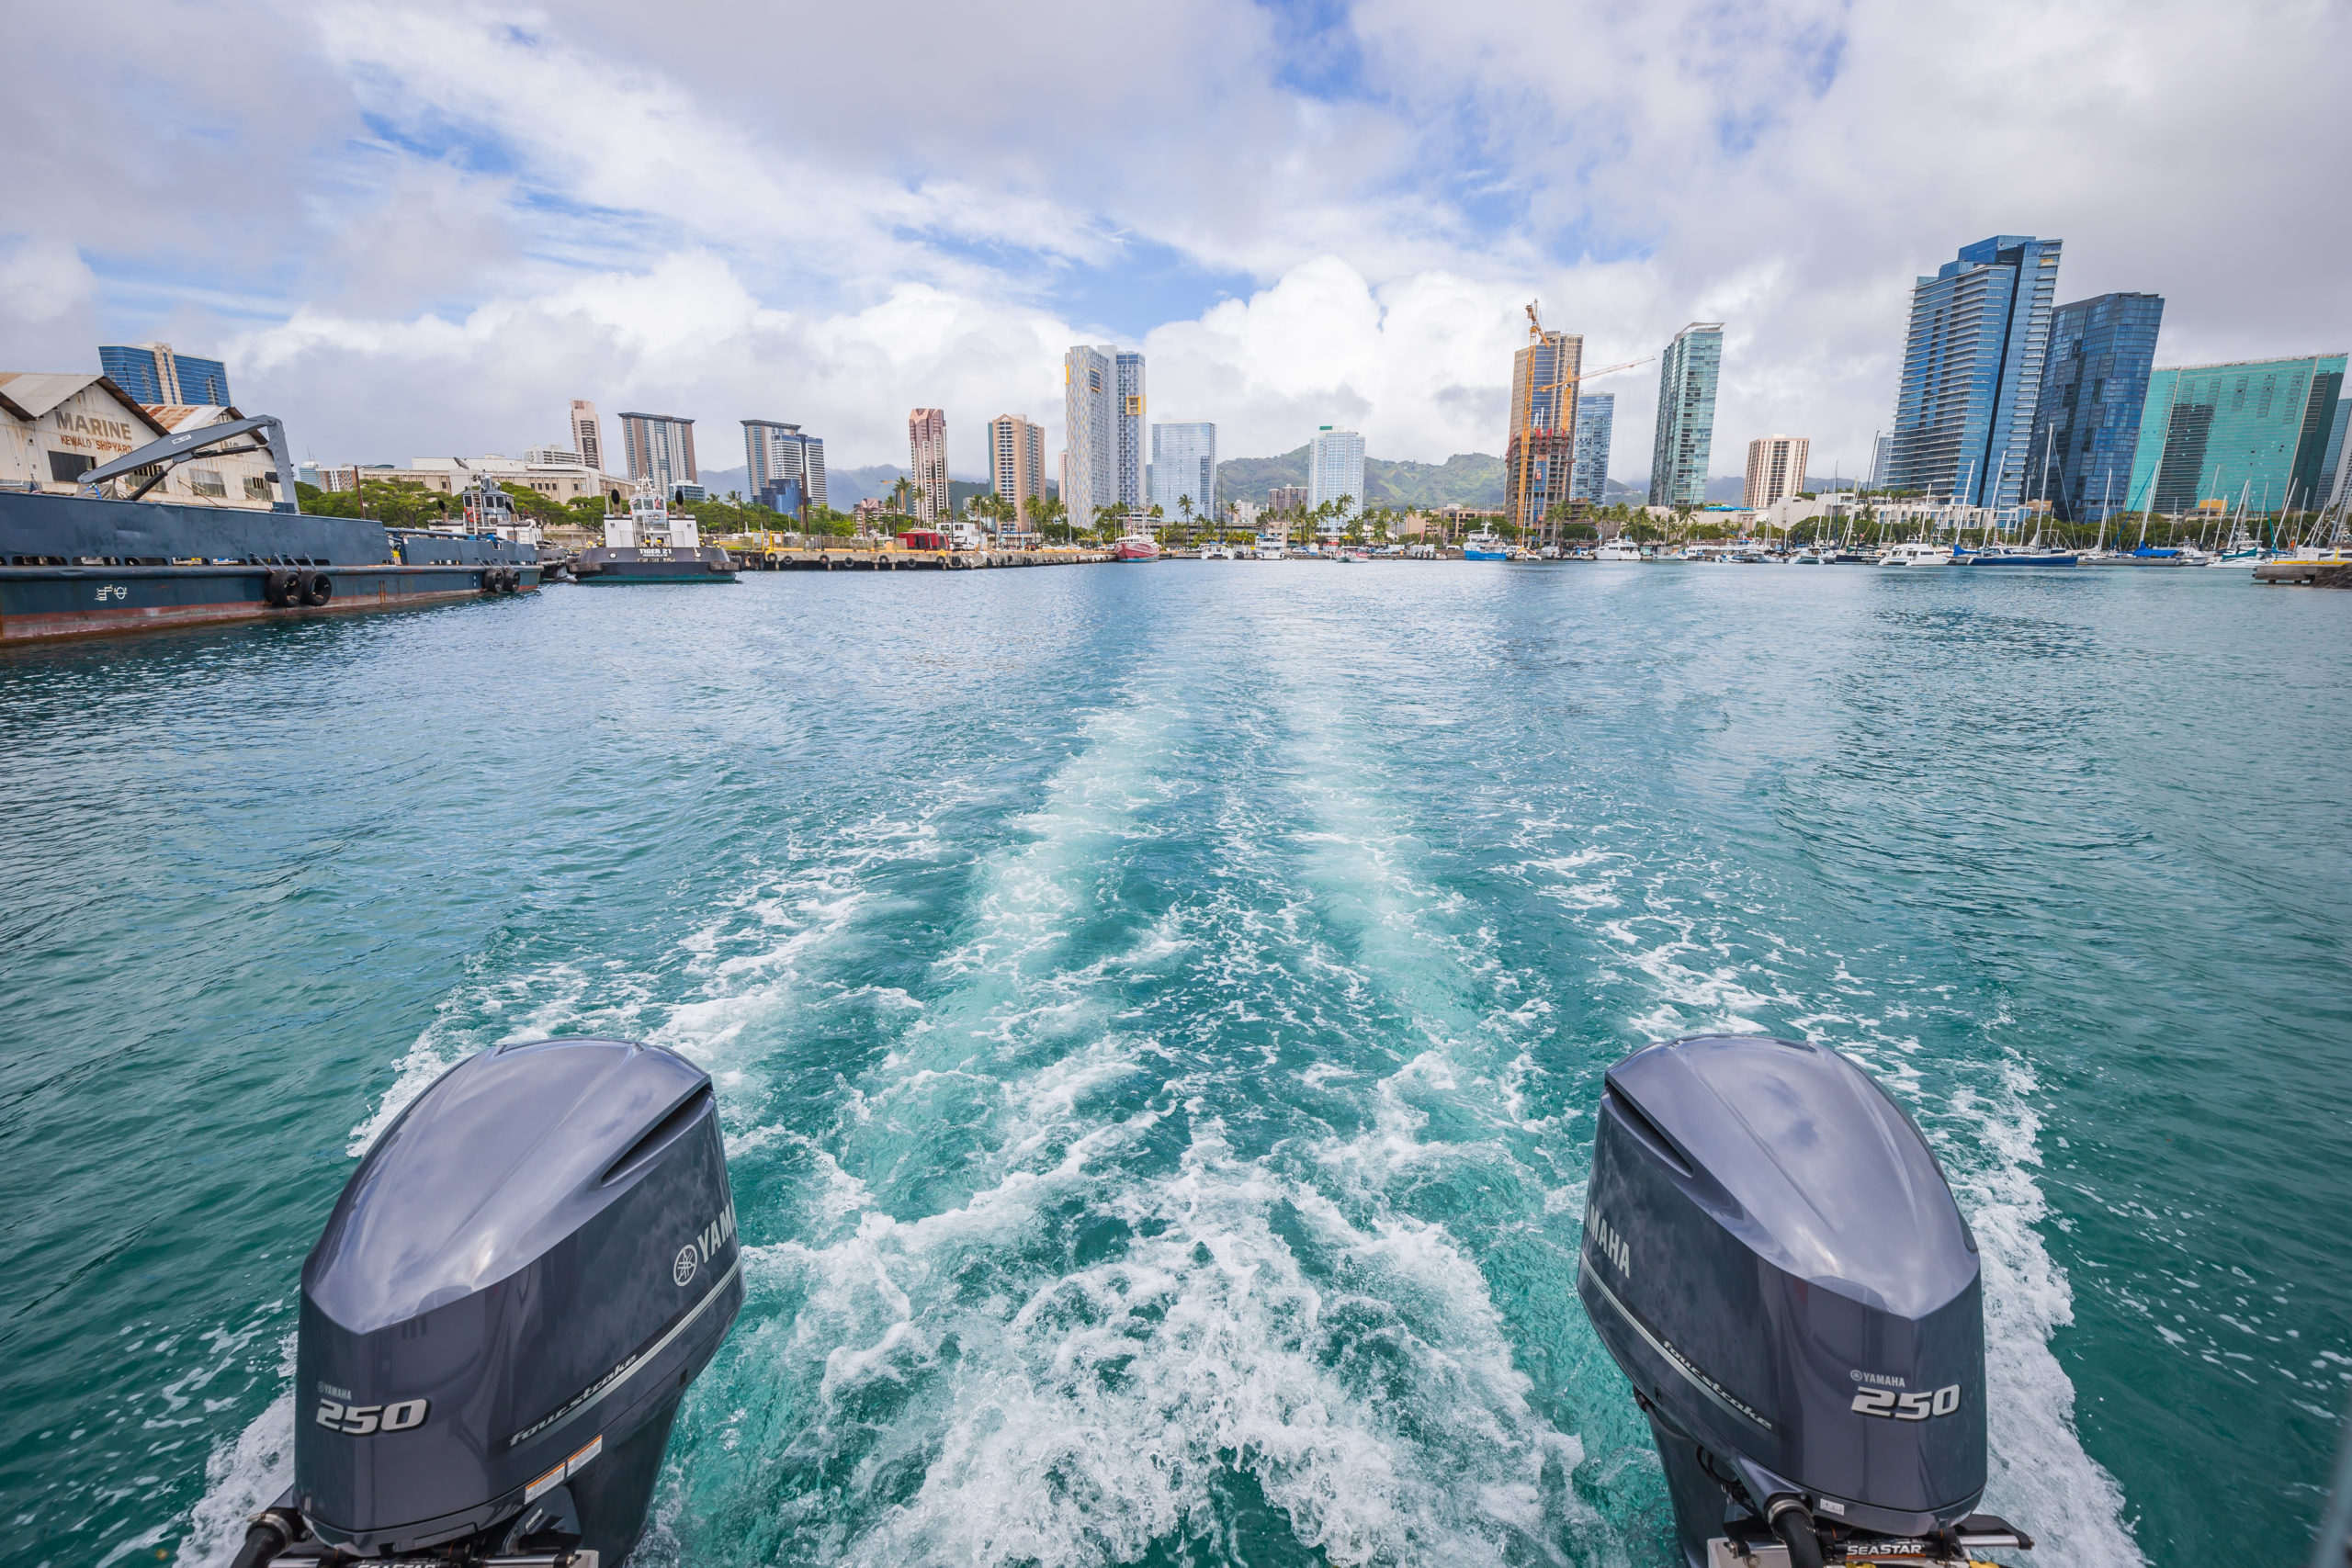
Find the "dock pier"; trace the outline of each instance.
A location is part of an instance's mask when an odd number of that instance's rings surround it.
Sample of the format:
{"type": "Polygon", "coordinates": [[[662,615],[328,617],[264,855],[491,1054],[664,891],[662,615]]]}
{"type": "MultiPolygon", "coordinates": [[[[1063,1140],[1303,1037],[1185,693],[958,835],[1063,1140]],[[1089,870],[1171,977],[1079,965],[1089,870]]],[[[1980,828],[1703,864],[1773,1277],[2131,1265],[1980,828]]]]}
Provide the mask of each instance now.
{"type": "Polygon", "coordinates": [[[724,547],[739,571],[831,570],[945,570],[1105,563],[1116,559],[1112,551],[1096,549],[977,550],[927,550],[836,548],[767,548],[724,547]]]}

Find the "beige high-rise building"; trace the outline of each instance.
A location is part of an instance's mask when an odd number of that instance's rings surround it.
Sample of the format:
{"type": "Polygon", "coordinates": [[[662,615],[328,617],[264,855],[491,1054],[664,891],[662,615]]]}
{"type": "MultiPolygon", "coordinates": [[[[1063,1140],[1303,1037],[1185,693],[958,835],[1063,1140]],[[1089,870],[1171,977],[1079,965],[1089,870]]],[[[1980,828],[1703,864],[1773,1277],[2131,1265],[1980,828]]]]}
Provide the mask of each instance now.
{"type": "Polygon", "coordinates": [[[1775,434],[1751,440],[1747,453],[1744,505],[1753,511],[1792,497],[1803,490],[1809,456],[1809,438],[1775,434]]]}
{"type": "Polygon", "coordinates": [[[944,411],[933,408],[917,408],[910,415],[910,476],[914,488],[915,516],[934,526],[953,513],[948,477],[944,411]]]}
{"type": "Polygon", "coordinates": [[[573,399],[571,403],[571,448],[579,454],[585,468],[602,471],[600,423],[594,402],[573,399]]]}
{"type": "Polygon", "coordinates": [[[1542,327],[1533,303],[1527,308],[1530,323],[1529,343],[1514,354],[1510,419],[1506,436],[1506,513],[1522,541],[1553,540],[1558,536],[1553,510],[1569,499],[1582,349],[1581,335],[1542,327]]]}
{"type": "Polygon", "coordinates": [[[1042,449],[1043,427],[1014,414],[1005,414],[989,422],[989,484],[994,493],[1013,504],[1020,527],[1026,529],[1031,524],[1033,503],[1042,497],[1045,481],[1042,449]]]}
{"type": "Polygon", "coordinates": [[[628,475],[632,480],[651,479],[666,496],[681,485],[699,483],[691,419],[640,412],[620,412],[628,475]]]}

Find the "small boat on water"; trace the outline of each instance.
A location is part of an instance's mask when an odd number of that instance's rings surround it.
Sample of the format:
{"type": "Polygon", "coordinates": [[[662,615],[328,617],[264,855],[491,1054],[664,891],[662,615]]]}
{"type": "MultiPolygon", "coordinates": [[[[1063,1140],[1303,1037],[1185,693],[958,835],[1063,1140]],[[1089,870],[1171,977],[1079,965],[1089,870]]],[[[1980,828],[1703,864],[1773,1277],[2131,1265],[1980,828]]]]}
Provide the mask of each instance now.
{"type": "Polygon", "coordinates": [[[1504,541],[1493,534],[1482,533],[1466,537],[1464,546],[1464,559],[1468,560],[1503,561],[1510,558],[1510,548],[1504,541]]]}
{"type": "Polygon", "coordinates": [[[1160,558],[1161,549],[1157,541],[1148,534],[1131,533],[1120,536],[1114,543],[1114,548],[1116,559],[1123,561],[1152,561],[1160,558]]]}
{"type": "Polygon", "coordinates": [[[1593,554],[1592,559],[1605,562],[1639,561],[1644,558],[1638,545],[1618,540],[1601,545],[1593,554]]]}
{"type": "Polygon", "coordinates": [[[1879,556],[1877,564],[1883,567],[1943,567],[1952,564],[1955,558],[1950,547],[1925,542],[1909,542],[1893,546],[1879,556]]]}
{"type": "Polygon", "coordinates": [[[671,513],[664,497],[650,479],[638,483],[627,514],[606,516],[604,545],[584,551],[571,564],[574,579],[583,585],[661,582],[733,582],[738,576],[724,548],[700,544],[697,521],[691,513],[671,513]]]}
{"type": "Polygon", "coordinates": [[[2030,545],[1995,544],[1984,547],[1959,558],[1962,564],[1984,567],[2074,567],[2082,559],[2080,552],[2042,548],[2030,545]]]}
{"type": "Polygon", "coordinates": [[[2180,567],[2187,563],[2178,548],[2153,547],[2143,544],[2129,551],[2110,551],[2097,553],[2083,558],[2083,564],[2104,567],[2180,567]]]}

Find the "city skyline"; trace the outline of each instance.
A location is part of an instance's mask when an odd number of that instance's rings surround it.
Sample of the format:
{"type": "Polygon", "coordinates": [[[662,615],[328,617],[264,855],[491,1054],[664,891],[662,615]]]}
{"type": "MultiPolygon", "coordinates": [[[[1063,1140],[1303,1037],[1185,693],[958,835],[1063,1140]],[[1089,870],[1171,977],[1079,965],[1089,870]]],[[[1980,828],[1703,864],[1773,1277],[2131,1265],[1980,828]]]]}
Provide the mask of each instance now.
{"type": "MultiPolygon", "coordinates": [[[[95,111],[120,134],[40,139],[19,150],[0,249],[0,329],[19,368],[80,368],[92,344],[172,341],[229,364],[239,406],[287,414],[298,455],[365,460],[466,443],[513,450],[550,438],[542,412],[589,388],[601,406],[662,409],[725,425],[779,405],[831,436],[837,467],[894,460],[908,406],[967,410],[949,430],[953,469],[981,471],[983,416],[1049,389],[1067,344],[1114,341],[1148,359],[1156,400],[1216,419],[1227,452],[1283,451],[1327,419],[1352,425],[1375,453],[1430,461],[1496,447],[1528,297],[1555,300],[1597,364],[1646,355],[1690,319],[1727,322],[1723,434],[1807,429],[1821,464],[1860,473],[1894,405],[1909,279],[1965,239],[1997,231],[2065,235],[2068,299],[2137,289],[2166,298],[2160,363],[2210,363],[2300,355],[2343,342],[2352,286],[2333,265],[2346,227],[2290,106],[2325,96],[2352,33],[2341,8],[2154,6],[2133,17],[2129,79],[2073,66],[2109,29],[2069,11],[2024,29],[2049,46],[2021,52],[2003,43],[2006,10],[1962,28],[1873,2],[1801,15],[1670,4],[1662,11],[1522,18],[1342,9],[1305,21],[1247,5],[1137,14],[1119,48],[1086,30],[1065,39],[1076,78],[1151,44],[1189,62],[1114,140],[1099,135],[1102,86],[1011,114],[1031,64],[1002,33],[952,10],[828,18],[818,48],[956,60],[973,91],[851,138],[852,85],[827,81],[788,114],[741,63],[797,42],[787,17],[741,17],[723,57],[698,25],[642,38],[594,7],[556,29],[491,5],[452,8],[432,29],[394,26],[367,8],[157,16],[130,38],[68,7],[28,14],[16,42],[51,66],[16,85],[28,122],[64,124],[95,111]],[[194,61],[287,83],[271,102],[162,91],[194,61]],[[2258,100],[2209,125],[2165,106],[2260,79],[2258,100]],[[2179,245],[2178,211],[2257,245],[2179,245]],[[828,214],[824,246],[787,242],[810,210],[828,214]],[[1924,102],[1900,85],[1926,77],[1953,85],[1924,102]]],[[[1630,478],[1651,444],[1649,400],[1629,397],[1614,423],[1630,478]]],[[[1063,445],[1059,409],[1037,407],[1050,453],[1063,445]]]]}

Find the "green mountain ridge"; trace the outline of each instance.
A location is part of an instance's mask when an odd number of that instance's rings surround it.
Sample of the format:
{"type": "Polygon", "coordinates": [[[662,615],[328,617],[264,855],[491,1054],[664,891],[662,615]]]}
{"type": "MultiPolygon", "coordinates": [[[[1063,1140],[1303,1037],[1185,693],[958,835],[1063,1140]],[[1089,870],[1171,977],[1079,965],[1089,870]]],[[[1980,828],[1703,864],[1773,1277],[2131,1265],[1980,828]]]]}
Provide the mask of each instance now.
{"type": "MultiPolygon", "coordinates": [[[[1501,457],[1476,453],[1453,455],[1442,464],[1365,457],[1365,504],[1404,510],[1428,510],[1450,504],[1499,509],[1504,500],[1505,472],[1501,457]]],[[[1218,494],[1226,501],[1244,501],[1265,506],[1270,490],[1280,485],[1306,485],[1309,446],[1273,457],[1227,459],[1217,466],[1218,494]]]]}

